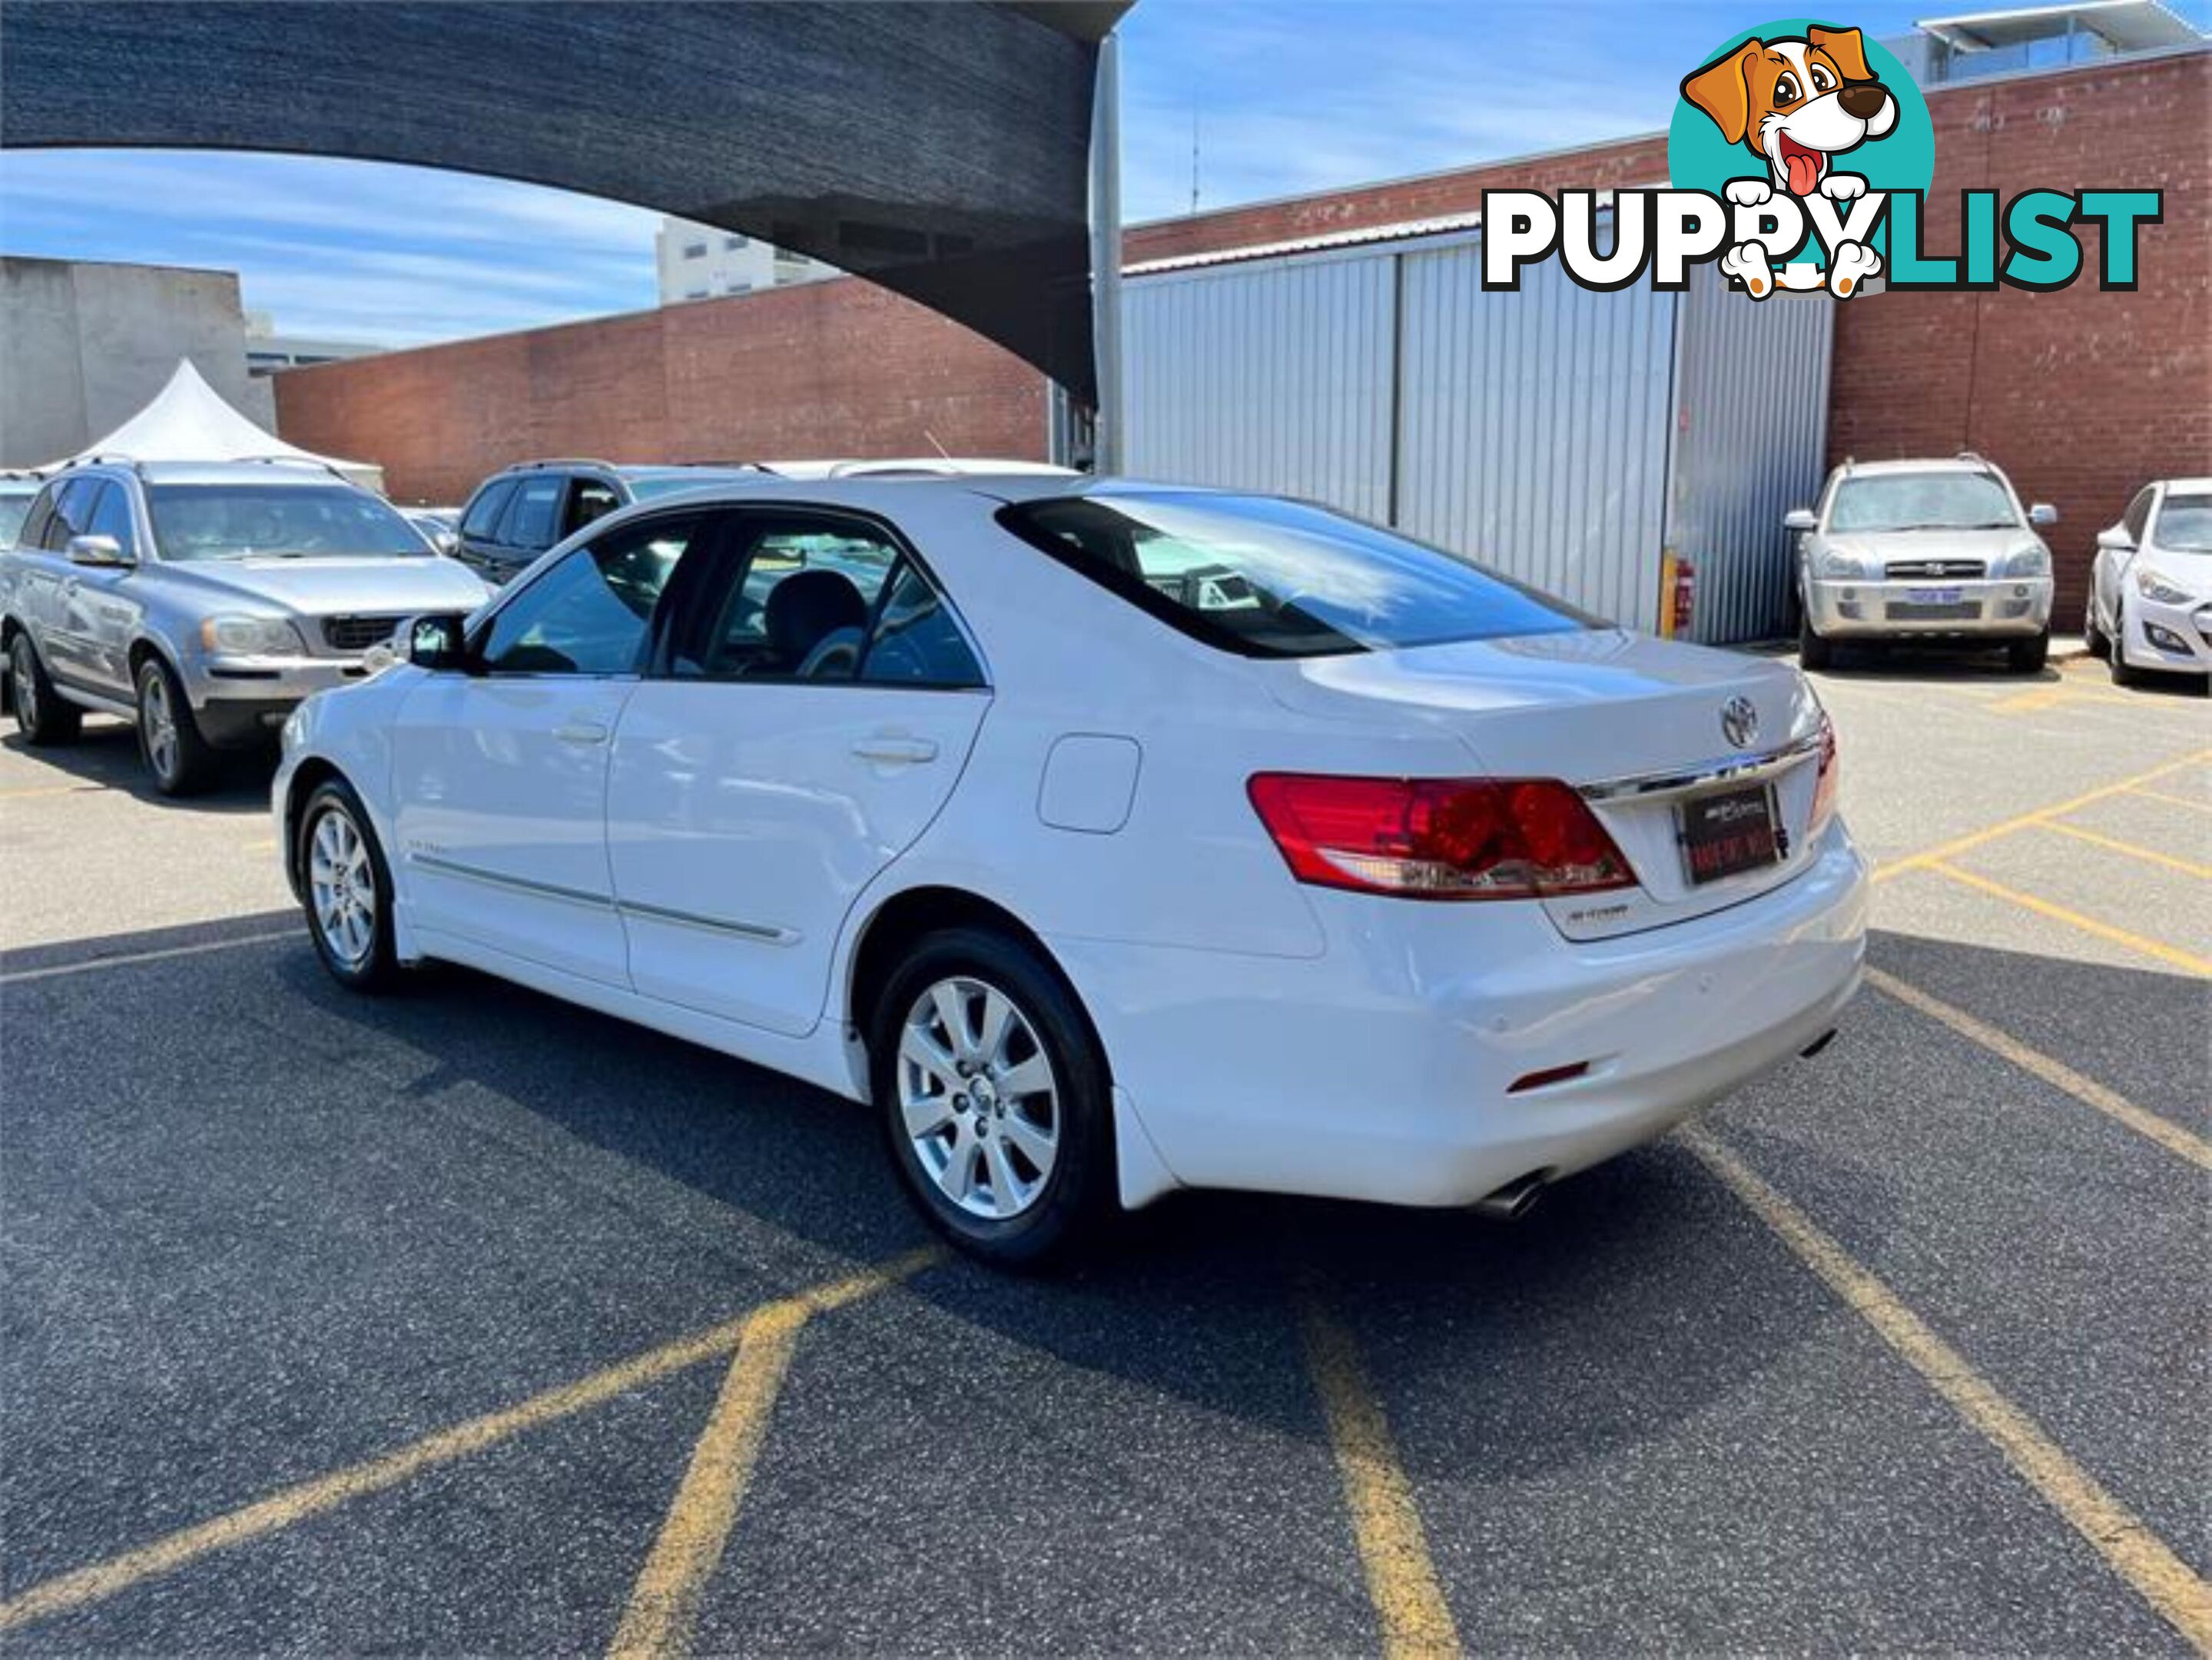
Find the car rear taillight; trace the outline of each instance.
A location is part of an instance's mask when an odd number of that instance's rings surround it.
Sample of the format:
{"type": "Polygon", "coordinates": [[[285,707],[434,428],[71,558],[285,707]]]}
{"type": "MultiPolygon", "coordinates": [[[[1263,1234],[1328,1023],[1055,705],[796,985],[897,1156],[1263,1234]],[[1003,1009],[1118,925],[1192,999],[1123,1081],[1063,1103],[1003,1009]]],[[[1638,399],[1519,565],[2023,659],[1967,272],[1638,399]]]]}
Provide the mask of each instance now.
{"type": "Polygon", "coordinates": [[[1833,815],[1839,765],[1838,747],[1832,720],[1823,712],[1820,732],[1820,744],[1816,784],[1808,837],[1817,837],[1833,815]]]}
{"type": "Polygon", "coordinates": [[[1595,891],[1634,885],[1629,865],[1579,794],[1558,780],[1413,780],[1267,773],[1249,780],[1249,799],[1297,880],[1318,885],[1428,899],[1492,899],[1595,891]]]}

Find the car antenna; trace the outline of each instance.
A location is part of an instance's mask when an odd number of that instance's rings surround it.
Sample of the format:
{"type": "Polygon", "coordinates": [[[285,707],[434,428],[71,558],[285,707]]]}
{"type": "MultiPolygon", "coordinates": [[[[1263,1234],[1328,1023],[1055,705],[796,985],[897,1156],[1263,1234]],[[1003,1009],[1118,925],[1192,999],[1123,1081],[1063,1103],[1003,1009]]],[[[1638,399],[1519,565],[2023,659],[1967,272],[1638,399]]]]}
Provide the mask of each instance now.
{"type": "Polygon", "coordinates": [[[923,435],[942,459],[951,460],[950,453],[929,429],[924,428],[923,435]]]}

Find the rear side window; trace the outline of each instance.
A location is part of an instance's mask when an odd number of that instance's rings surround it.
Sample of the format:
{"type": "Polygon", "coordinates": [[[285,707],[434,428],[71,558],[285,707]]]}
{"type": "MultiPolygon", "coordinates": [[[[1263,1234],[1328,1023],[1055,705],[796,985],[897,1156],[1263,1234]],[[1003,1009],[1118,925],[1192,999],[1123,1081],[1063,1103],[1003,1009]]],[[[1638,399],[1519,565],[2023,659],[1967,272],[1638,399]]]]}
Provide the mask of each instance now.
{"type": "Polygon", "coordinates": [[[617,509],[623,504],[613,489],[601,479],[580,477],[574,481],[567,514],[561,528],[562,537],[581,529],[617,509]]]}
{"type": "Polygon", "coordinates": [[[516,489],[515,480],[506,479],[493,482],[482,488],[467,509],[461,526],[461,533],[472,538],[488,540],[492,538],[502,511],[516,489]]]}
{"type": "Polygon", "coordinates": [[[54,494],[52,515],[45,527],[41,545],[51,551],[65,551],[72,537],[89,533],[93,512],[104,483],[97,478],[80,478],[64,481],[54,494]]]}
{"type": "Polygon", "coordinates": [[[980,688],[984,683],[981,668],[942,598],[910,562],[901,562],[882,600],[861,666],[860,678],[866,683],[956,689],[980,688]]]}
{"type": "Polygon", "coordinates": [[[520,481],[513,501],[504,516],[498,539],[502,544],[539,551],[552,545],[567,481],[562,475],[534,476],[520,481]]]}
{"type": "Polygon", "coordinates": [[[1015,534],[1172,627],[1217,648],[1252,657],[1305,657],[1577,630],[1594,621],[1567,605],[1442,550],[1310,504],[1264,496],[1120,493],[1045,500],[1002,508],[999,521],[1015,534]]]}
{"type": "Polygon", "coordinates": [[[671,668],[678,677],[723,679],[850,681],[857,673],[878,605],[902,556],[888,538],[855,520],[781,513],[733,520],[736,541],[726,585],[706,606],[698,623],[677,642],[671,668]]]}

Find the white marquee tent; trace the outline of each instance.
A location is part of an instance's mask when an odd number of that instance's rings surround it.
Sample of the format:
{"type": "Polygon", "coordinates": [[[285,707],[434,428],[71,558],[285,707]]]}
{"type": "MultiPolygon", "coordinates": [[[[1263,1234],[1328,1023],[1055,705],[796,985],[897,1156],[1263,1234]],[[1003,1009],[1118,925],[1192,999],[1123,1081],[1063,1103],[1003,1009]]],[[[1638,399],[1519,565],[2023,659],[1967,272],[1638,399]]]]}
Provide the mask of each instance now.
{"type": "Polygon", "coordinates": [[[336,469],[356,482],[380,492],[383,488],[382,469],[374,464],[323,456],[289,443],[264,430],[224,400],[207,382],[188,359],[182,359],[164,388],[131,418],[76,455],[52,465],[58,467],[99,456],[126,458],[137,461],[210,461],[280,459],[320,464],[336,469]]]}

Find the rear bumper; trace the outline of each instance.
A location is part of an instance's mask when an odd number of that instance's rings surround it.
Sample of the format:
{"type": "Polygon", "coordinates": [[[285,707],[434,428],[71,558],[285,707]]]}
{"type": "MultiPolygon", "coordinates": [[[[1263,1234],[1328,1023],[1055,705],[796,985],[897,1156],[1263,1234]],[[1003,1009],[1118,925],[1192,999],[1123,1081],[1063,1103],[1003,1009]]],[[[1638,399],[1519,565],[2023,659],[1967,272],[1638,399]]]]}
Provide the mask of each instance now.
{"type": "Polygon", "coordinates": [[[1115,1074],[1166,1173],[1153,1191],[1123,1191],[1125,1203],[1143,1203],[1163,1184],[1250,1189],[1430,1206],[1466,1205],[1532,1171],[1565,1176],[1656,1136],[1698,1108],[1782,1063],[1826,1033],[1857,986],[1863,958],[1866,868],[1838,823],[1796,879],[1725,911],[1607,941],[1570,943],[1534,905],[1431,905],[1310,890],[1330,942],[1319,959],[1261,958],[1056,938],[1049,942],[1091,1010],[1115,1074]],[[1588,1070],[1565,1081],[1516,1090],[1530,1075],[1580,1064],[1588,1070]]]}
{"type": "Polygon", "coordinates": [[[1806,613],[1814,632],[1824,638],[1879,638],[1923,635],[1982,636],[1997,640],[2033,636],[2048,628],[2054,594],[2051,578],[2014,579],[1812,581],[1806,584],[1806,613]]]}

